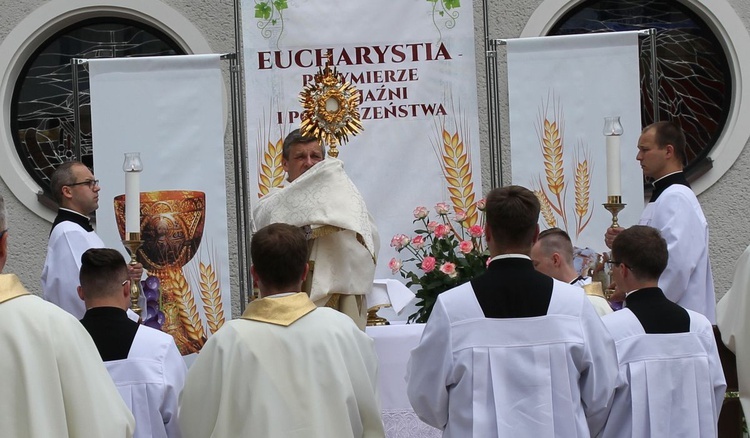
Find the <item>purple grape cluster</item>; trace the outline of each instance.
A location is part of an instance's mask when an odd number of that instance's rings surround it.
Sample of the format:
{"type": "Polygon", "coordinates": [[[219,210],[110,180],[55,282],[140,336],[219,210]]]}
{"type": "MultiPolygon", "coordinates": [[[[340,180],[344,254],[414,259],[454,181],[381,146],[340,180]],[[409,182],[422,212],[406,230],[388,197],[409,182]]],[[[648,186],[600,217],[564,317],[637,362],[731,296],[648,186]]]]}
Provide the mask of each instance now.
{"type": "Polygon", "coordinates": [[[146,317],[143,324],[156,329],[160,331],[165,320],[164,314],[160,309],[160,284],[159,279],[155,276],[149,275],[146,279],[142,281],[142,288],[146,301],[146,317]]]}

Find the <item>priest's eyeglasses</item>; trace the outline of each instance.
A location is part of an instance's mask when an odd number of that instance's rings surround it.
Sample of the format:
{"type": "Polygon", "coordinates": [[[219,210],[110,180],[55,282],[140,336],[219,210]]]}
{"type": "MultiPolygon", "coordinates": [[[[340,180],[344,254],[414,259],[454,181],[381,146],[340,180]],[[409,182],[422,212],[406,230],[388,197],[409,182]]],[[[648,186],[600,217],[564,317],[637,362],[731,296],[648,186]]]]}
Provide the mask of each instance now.
{"type": "Polygon", "coordinates": [[[131,281],[131,279],[129,278],[127,279],[126,279],[120,284],[123,286],[127,285],[125,284],[131,281]]]}
{"type": "Polygon", "coordinates": [[[87,180],[66,185],[70,187],[80,185],[88,185],[91,190],[92,188],[92,190],[97,186],[99,186],[99,182],[98,178],[93,180],[89,179],[90,180],[87,180]]]}
{"type": "Polygon", "coordinates": [[[2,238],[4,234],[8,231],[7,227],[5,230],[0,231],[0,239],[2,238]]]}
{"type": "Polygon", "coordinates": [[[622,264],[623,265],[628,269],[632,271],[632,268],[628,266],[628,265],[621,261],[613,260],[609,260],[604,263],[611,265],[609,266],[612,267],[617,266],[622,264]]]}

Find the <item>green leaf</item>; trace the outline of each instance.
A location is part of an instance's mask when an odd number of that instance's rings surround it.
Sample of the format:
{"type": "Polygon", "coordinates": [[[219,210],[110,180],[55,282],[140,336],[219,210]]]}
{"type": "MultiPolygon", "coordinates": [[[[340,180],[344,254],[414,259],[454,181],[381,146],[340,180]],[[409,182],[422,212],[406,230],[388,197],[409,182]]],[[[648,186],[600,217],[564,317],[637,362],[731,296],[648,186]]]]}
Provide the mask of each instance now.
{"type": "Polygon", "coordinates": [[[266,3],[259,3],[255,5],[255,18],[262,19],[269,19],[271,16],[272,11],[270,6],[266,3]]]}
{"type": "Polygon", "coordinates": [[[440,16],[444,16],[444,12],[442,11],[440,11],[438,12],[440,16]]]}
{"type": "Polygon", "coordinates": [[[277,10],[281,11],[288,8],[287,1],[285,0],[274,0],[273,3],[277,10]]]}
{"type": "Polygon", "coordinates": [[[451,9],[460,7],[460,1],[458,0],[444,0],[444,4],[446,9],[449,10],[451,9]]]}

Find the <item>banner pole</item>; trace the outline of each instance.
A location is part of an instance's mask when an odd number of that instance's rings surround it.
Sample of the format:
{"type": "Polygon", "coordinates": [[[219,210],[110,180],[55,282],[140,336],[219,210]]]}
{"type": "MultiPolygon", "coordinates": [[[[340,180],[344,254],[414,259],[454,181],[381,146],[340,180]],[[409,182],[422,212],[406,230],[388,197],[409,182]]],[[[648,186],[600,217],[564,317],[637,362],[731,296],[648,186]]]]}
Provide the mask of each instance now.
{"type": "Polygon", "coordinates": [[[240,311],[244,312],[252,286],[252,282],[249,271],[249,245],[252,229],[248,184],[248,166],[247,149],[245,133],[245,104],[243,82],[242,34],[240,0],[233,0],[234,14],[235,55],[230,61],[231,68],[230,77],[232,100],[232,116],[234,157],[237,228],[238,264],[240,272],[239,278],[240,290],[240,311]]]}
{"type": "Polygon", "coordinates": [[[497,40],[489,38],[488,10],[488,4],[487,0],[483,0],[483,16],[485,47],[485,59],[488,114],[488,125],[491,181],[491,188],[503,186],[502,158],[501,127],[499,111],[499,102],[497,74],[497,40]]]}

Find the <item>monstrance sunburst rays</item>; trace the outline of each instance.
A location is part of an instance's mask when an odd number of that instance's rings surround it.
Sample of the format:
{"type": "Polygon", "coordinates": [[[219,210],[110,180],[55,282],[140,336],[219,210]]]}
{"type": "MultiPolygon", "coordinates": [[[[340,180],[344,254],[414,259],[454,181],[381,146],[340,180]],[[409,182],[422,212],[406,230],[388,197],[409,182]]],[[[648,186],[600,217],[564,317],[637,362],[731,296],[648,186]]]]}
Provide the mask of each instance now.
{"type": "Polygon", "coordinates": [[[314,76],[313,81],[308,83],[300,94],[299,99],[303,107],[302,121],[300,127],[302,135],[316,137],[325,144],[329,146],[328,155],[334,158],[338,156],[337,146],[347,143],[350,135],[355,136],[363,130],[358,109],[359,101],[359,94],[354,86],[344,80],[343,75],[338,72],[335,66],[331,66],[332,62],[329,56],[327,65],[319,70],[314,76]]]}

